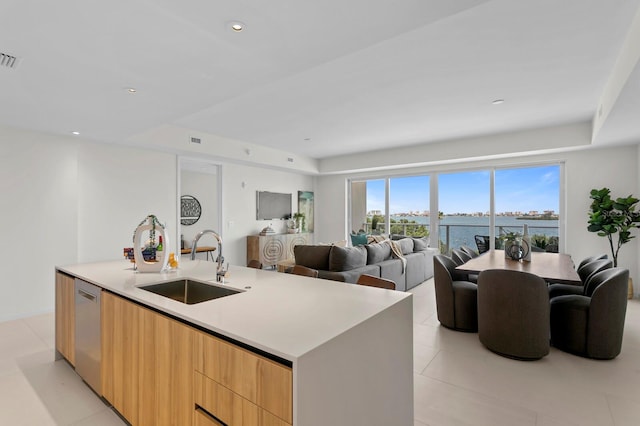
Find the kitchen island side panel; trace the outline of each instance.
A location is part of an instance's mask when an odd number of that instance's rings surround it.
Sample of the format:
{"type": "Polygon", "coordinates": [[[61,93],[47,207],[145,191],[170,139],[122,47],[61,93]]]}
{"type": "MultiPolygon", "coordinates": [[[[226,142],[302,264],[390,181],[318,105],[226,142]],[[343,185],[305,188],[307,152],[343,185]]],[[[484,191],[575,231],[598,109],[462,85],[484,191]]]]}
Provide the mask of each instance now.
{"type": "Polygon", "coordinates": [[[413,394],[413,339],[412,296],[402,300],[313,350],[299,358],[294,364],[294,426],[389,426],[410,426],[414,425],[413,394]]]}

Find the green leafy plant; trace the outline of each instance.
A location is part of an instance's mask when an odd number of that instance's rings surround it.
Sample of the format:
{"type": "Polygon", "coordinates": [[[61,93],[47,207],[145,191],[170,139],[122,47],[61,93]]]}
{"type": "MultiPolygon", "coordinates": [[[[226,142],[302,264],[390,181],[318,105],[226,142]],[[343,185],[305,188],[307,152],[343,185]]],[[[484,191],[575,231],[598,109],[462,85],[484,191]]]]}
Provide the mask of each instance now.
{"type": "Polygon", "coordinates": [[[596,232],[599,236],[608,238],[613,260],[614,267],[617,267],[618,253],[622,245],[636,237],[630,234],[633,228],[640,228],[640,212],[636,211],[636,205],[640,200],[630,195],[625,198],[620,197],[615,199],[611,198],[610,191],[608,188],[592,189],[589,196],[593,200],[590,207],[588,225],[588,231],[592,232],[596,232]],[[613,237],[617,234],[617,239],[613,237]]]}
{"type": "Polygon", "coordinates": [[[295,220],[296,226],[296,227],[302,231],[305,229],[305,214],[301,212],[297,212],[293,214],[293,219],[295,220]]]}
{"type": "Polygon", "coordinates": [[[376,230],[379,222],[382,218],[382,217],[377,215],[373,215],[371,223],[371,226],[372,230],[376,230]]]}
{"type": "Polygon", "coordinates": [[[541,248],[541,249],[545,249],[549,243],[549,240],[547,236],[543,234],[536,234],[532,236],[532,241],[535,246],[541,248]]]}

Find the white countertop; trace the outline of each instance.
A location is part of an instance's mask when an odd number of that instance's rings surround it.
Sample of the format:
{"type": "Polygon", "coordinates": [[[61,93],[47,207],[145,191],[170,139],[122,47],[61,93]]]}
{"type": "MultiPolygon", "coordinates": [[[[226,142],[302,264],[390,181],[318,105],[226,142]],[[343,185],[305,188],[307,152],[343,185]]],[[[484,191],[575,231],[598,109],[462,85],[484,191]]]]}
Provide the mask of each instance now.
{"type": "Polygon", "coordinates": [[[139,286],[182,278],[190,278],[214,282],[216,264],[203,260],[187,261],[183,258],[177,270],[158,273],[141,273],[133,271],[132,264],[125,261],[101,262],[58,267],[57,269],[130,299],[293,362],[308,352],[406,298],[412,294],[262,270],[232,266],[224,285],[245,292],[192,305],[188,305],[138,288],[139,286]]]}

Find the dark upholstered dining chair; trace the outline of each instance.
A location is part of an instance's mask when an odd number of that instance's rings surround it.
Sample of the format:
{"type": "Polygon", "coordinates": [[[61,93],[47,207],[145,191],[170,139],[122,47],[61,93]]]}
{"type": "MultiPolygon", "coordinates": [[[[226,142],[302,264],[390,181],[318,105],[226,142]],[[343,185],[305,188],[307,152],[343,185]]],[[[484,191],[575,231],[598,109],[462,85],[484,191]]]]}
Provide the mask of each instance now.
{"type": "Polygon", "coordinates": [[[466,253],[462,250],[458,249],[452,249],[451,252],[451,258],[458,266],[463,264],[470,260],[471,260],[471,256],[466,253]]]}
{"type": "Polygon", "coordinates": [[[547,289],[547,284],[543,278],[526,272],[500,269],[484,270],[479,274],[478,285],[478,330],[480,342],[491,351],[507,357],[524,360],[533,360],[541,358],[548,354],[550,349],[549,335],[550,331],[549,314],[550,310],[547,289]]]}
{"type": "Polygon", "coordinates": [[[434,279],[436,300],[437,314],[438,321],[445,327],[460,331],[473,332],[477,332],[477,285],[471,282],[458,279],[458,275],[455,270],[456,265],[451,258],[444,255],[434,255],[434,279]]]}
{"type": "Polygon", "coordinates": [[[479,255],[490,250],[490,243],[489,236],[477,235],[474,236],[479,255]]]}
{"type": "Polygon", "coordinates": [[[463,245],[461,246],[460,247],[461,252],[462,251],[472,258],[474,258],[478,256],[480,254],[468,246],[463,245]]]}
{"type": "Polygon", "coordinates": [[[583,286],[567,284],[558,284],[558,283],[549,285],[548,290],[550,299],[556,297],[564,295],[581,295],[590,296],[594,288],[589,279],[599,272],[612,268],[612,260],[603,259],[601,260],[596,260],[586,264],[577,270],[577,272],[583,284],[583,286]]]}
{"type": "Polygon", "coordinates": [[[608,255],[603,253],[604,254],[600,254],[587,257],[582,260],[576,268],[577,271],[579,269],[588,263],[590,263],[597,260],[603,260],[608,259],[608,255]]]}
{"type": "MultiPolygon", "coordinates": [[[[464,251],[456,249],[451,249],[451,258],[457,266],[462,265],[473,258],[464,251]]],[[[477,283],[478,274],[469,274],[458,272],[460,279],[465,281],[469,281],[473,283],[477,283]]]]}
{"type": "Polygon", "coordinates": [[[621,268],[610,268],[597,273],[589,279],[589,285],[594,287],[591,297],[584,295],[567,295],[555,297],[550,300],[551,341],[554,347],[564,351],[585,357],[597,359],[612,359],[619,355],[621,350],[626,312],[629,270],[621,268]]]}
{"type": "Polygon", "coordinates": [[[358,277],[357,284],[362,285],[394,290],[396,289],[396,285],[394,281],[387,279],[378,277],[371,275],[363,274],[358,277]]]}
{"type": "Polygon", "coordinates": [[[577,269],[577,272],[584,285],[590,276],[605,269],[613,267],[613,261],[606,259],[602,259],[600,260],[595,260],[591,262],[585,264],[577,269]]]}

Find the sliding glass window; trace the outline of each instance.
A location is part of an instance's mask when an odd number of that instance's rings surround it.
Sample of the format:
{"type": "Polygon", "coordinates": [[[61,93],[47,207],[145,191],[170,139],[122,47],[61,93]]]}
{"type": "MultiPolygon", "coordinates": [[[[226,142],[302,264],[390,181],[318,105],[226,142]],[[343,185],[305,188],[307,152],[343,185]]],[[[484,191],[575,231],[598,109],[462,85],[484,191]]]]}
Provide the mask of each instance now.
{"type": "MultiPolygon", "coordinates": [[[[560,214],[562,191],[561,181],[562,171],[561,163],[537,166],[502,168],[489,168],[481,170],[412,176],[379,178],[369,180],[351,181],[350,202],[351,232],[362,230],[369,234],[387,235],[394,238],[430,235],[430,224],[437,224],[439,247],[442,253],[449,253],[451,248],[457,248],[463,245],[482,251],[491,247],[501,248],[501,235],[510,232],[523,232],[523,225],[527,223],[535,250],[558,251],[561,243],[560,214]],[[433,189],[429,184],[433,178],[433,189]]],[[[431,247],[436,247],[435,235],[432,235],[431,247]]]]}
{"type": "Polygon", "coordinates": [[[429,175],[416,176],[391,178],[389,180],[389,216],[391,236],[398,238],[404,236],[424,237],[428,235],[430,211],[429,204],[429,175]]]}
{"type": "Polygon", "coordinates": [[[440,247],[441,252],[448,254],[451,248],[458,248],[463,245],[476,249],[475,236],[489,239],[490,231],[490,171],[486,170],[444,174],[438,175],[438,199],[440,215],[439,227],[440,247]]]}
{"type": "Polygon", "coordinates": [[[535,250],[557,252],[559,245],[560,165],[547,165],[547,166],[501,169],[495,171],[495,217],[496,237],[509,232],[523,233],[523,225],[527,224],[529,233],[535,250]]]}

